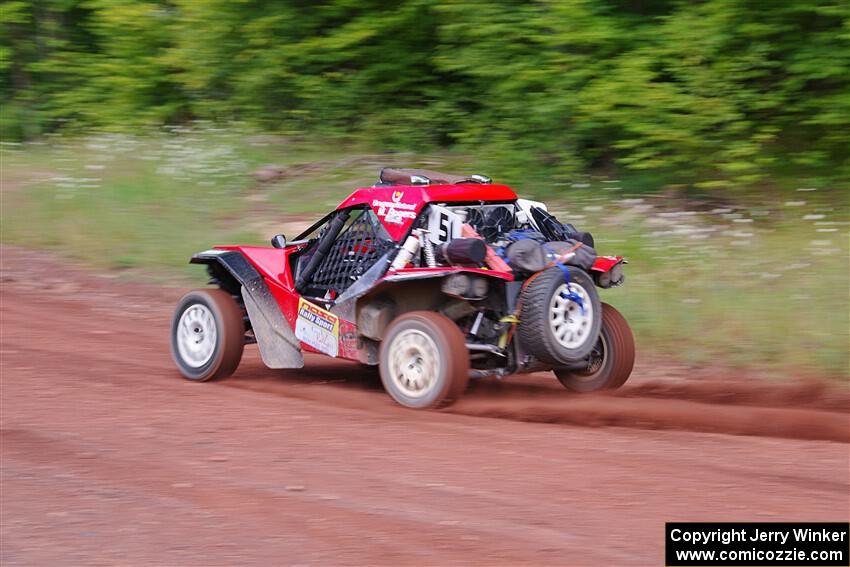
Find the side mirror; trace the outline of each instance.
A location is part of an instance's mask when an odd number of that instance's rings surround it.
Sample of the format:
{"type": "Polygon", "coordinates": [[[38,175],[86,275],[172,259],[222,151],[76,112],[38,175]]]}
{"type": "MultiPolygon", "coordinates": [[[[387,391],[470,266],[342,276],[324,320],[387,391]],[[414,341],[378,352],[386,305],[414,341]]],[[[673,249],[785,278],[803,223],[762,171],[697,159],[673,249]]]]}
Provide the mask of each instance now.
{"type": "Polygon", "coordinates": [[[286,248],[286,237],[282,234],[277,234],[271,238],[271,243],[274,248],[286,248]]]}

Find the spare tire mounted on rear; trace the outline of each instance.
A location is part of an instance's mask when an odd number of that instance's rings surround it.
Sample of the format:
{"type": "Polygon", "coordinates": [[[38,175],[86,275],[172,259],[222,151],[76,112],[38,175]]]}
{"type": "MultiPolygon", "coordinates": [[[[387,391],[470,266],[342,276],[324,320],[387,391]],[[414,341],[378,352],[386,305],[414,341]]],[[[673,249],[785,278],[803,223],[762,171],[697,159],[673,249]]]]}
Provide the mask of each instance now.
{"type": "Polygon", "coordinates": [[[561,365],[582,360],[590,354],[598,338],[601,325],[601,303],[593,281],[586,272],[577,267],[560,265],[549,268],[533,277],[526,285],[520,296],[521,309],[518,336],[523,348],[544,364],[561,365]]]}

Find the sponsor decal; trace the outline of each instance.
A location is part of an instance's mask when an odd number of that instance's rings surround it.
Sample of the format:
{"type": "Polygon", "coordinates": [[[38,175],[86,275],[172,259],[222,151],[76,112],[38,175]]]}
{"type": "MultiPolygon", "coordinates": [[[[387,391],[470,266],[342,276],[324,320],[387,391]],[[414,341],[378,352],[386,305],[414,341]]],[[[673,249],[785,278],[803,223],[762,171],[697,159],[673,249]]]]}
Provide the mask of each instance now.
{"type": "Polygon", "coordinates": [[[416,205],[412,203],[405,203],[400,201],[404,196],[404,191],[394,191],[391,196],[392,201],[384,201],[376,199],[372,201],[372,206],[376,211],[377,216],[383,218],[385,222],[395,224],[403,224],[406,219],[412,220],[416,218],[416,205]]]}
{"type": "Polygon", "coordinates": [[[359,349],[359,341],[355,332],[342,332],[341,339],[343,350],[345,356],[356,356],[359,349]]]}
{"type": "Polygon", "coordinates": [[[295,335],[299,340],[312,347],[333,357],[338,356],[340,326],[338,317],[327,311],[299,297],[297,318],[295,328],[295,335]]]}

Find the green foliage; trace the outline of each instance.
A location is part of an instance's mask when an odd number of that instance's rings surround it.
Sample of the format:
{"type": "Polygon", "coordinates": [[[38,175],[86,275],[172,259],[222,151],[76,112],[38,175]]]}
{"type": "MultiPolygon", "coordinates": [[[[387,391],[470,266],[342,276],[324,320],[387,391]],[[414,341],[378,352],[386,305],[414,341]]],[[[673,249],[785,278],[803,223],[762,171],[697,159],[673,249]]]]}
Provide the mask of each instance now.
{"type": "Polygon", "coordinates": [[[361,142],[382,148],[418,150],[454,146],[491,164],[490,172],[512,181],[537,170],[561,179],[586,171],[644,170],[670,182],[709,188],[759,184],[779,166],[835,179],[850,174],[850,3],[836,0],[797,0],[767,4],[757,0],[653,0],[558,0],[477,2],[406,0],[390,4],[376,0],[335,0],[328,2],[253,0],[6,0],[0,18],[0,134],[5,139],[30,138],[59,128],[128,128],[209,118],[222,123],[238,120],[283,133],[361,142]]]}

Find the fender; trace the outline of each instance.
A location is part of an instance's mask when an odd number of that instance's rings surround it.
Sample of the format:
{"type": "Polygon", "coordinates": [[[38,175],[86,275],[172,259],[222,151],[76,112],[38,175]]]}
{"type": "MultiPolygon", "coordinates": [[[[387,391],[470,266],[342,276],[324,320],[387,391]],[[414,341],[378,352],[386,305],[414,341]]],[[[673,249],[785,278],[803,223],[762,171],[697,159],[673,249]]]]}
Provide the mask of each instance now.
{"type": "Polygon", "coordinates": [[[303,357],[298,340],[287,322],[263,277],[239,251],[214,249],[198,253],[191,257],[190,264],[220,264],[240,284],[243,301],[257,341],[263,362],[270,368],[302,368],[304,363],[303,357]]]}
{"type": "Polygon", "coordinates": [[[597,286],[601,288],[605,288],[616,287],[623,284],[625,277],[622,266],[628,262],[621,256],[598,256],[590,270],[591,275],[592,275],[597,286]]]}
{"type": "Polygon", "coordinates": [[[618,264],[623,263],[623,264],[627,263],[623,256],[598,256],[590,270],[596,272],[603,272],[601,273],[609,272],[612,268],[618,264]]]}

